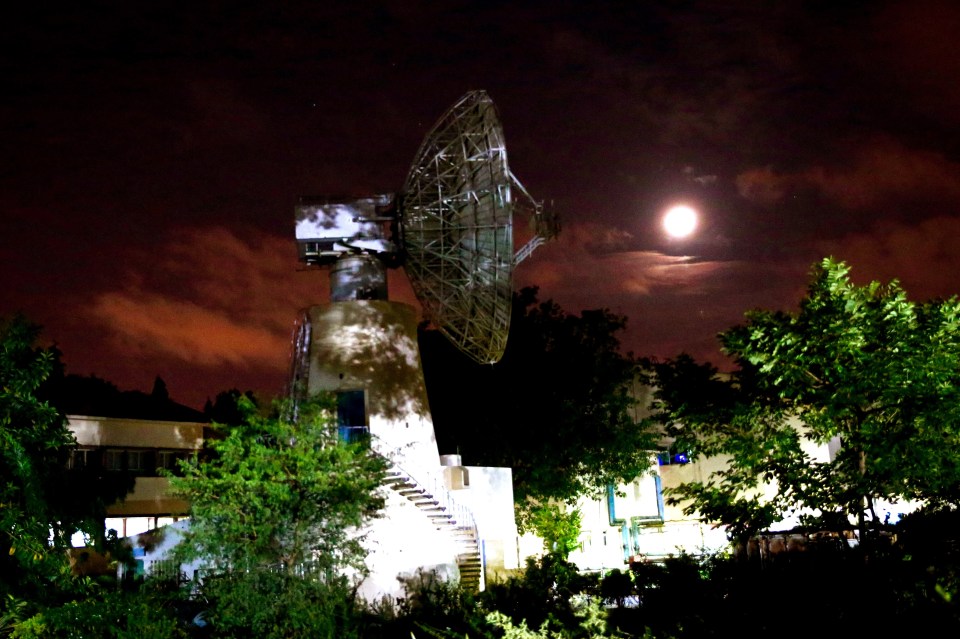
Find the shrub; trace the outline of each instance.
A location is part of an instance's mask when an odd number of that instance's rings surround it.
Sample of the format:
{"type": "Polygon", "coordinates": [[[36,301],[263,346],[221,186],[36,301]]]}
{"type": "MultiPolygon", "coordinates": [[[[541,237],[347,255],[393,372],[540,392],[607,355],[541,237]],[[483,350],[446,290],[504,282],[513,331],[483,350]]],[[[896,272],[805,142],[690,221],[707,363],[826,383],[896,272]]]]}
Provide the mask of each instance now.
{"type": "Polygon", "coordinates": [[[103,589],[84,597],[80,597],[57,606],[45,608],[34,615],[14,624],[11,639],[87,639],[91,638],[118,639],[179,639],[187,636],[177,618],[175,600],[143,590],[135,592],[114,591],[103,589]]]}

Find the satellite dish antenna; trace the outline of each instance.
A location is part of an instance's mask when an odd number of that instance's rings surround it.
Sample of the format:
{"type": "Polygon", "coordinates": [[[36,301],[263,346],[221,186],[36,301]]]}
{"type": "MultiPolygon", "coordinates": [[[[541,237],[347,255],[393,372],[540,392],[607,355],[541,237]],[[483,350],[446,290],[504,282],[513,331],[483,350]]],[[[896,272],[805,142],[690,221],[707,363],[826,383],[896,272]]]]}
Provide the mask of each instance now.
{"type": "MultiPolygon", "coordinates": [[[[302,262],[330,269],[330,303],[304,309],[294,335],[291,380],[294,416],[298,401],[319,392],[333,392],[337,403],[337,423],[343,437],[364,432],[373,447],[391,461],[384,524],[371,530],[370,576],[364,583],[374,597],[403,595],[397,576],[456,565],[463,583],[482,588],[487,560],[481,551],[483,540],[473,510],[453,499],[446,481],[449,464],[441,462],[417,345],[418,314],[412,306],[387,300],[386,272],[390,267],[402,267],[408,275],[425,317],[469,357],[484,364],[499,361],[507,343],[512,306],[512,271],[558,228],[509,170],[502,128],[493,102],[483,90],[465,94],[436,123],[422,142],[400,192],[356,198],[301,198],[296,211],[296,237],[302,262]],[[523,213],[530,217],[532,239],[515,252],[514,222],[523,213]],[[421,510],[422,519],[411,518],[412,509],[421,510]],[[406,525],[417,533],[397,534],[406,525]]],[[[494,502],[507,493],[485,496],[494,502]]],[[[496,543],[512,543],[510,534],[496,543]]]]}
{"type": "Polygon", "coordinates": [[[296,235],[301,261],[311,265],[331,266],[331,300],[340,301],[355,299],[386,299],[386,267],[404,267],[426,318],[471,359],[481,363],[497,363],[506,348],[512,305],[512,274],[514,267],[559,230],[556,218],[545,213],[509,169],[503,131],[495,105],[485,91],[472,91],[463,96],[438,120],[422,142],[400,192],[355,199],[302,197],[297,207],[296,235]],[[533,236],[522,248],[514,251],[514,220],[520,213],[528,216],[533,236]]]}

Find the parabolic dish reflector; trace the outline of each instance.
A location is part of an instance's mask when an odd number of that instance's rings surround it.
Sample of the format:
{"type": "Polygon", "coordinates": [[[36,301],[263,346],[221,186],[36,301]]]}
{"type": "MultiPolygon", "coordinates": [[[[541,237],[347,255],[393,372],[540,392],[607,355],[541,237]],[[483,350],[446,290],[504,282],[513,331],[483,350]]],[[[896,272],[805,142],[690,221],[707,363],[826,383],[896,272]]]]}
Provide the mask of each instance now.
{"type": "Polygon", "coordinates": [[[512,186],[514,179],[509,170],[502,128],[495,105],[484,91],[474,91],[465,95],[442,116],[423,140],[400,194],[399,221],[406,271],[427,319],[468,356],[483,364],[500,360],[506,346],[512,306],[512,271],[514,262],[512,186]]]}

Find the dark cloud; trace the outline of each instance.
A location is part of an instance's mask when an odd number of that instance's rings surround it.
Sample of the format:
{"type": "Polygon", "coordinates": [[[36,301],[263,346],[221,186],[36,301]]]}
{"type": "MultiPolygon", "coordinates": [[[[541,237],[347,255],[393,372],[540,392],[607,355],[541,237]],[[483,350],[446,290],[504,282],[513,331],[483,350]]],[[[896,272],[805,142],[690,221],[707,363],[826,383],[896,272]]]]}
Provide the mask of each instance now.
{"type": "MultiPolygon", "coordinates": [[[[513,170],[535,198],[551,201],[563,220],[563,233],[517,267],[516,285],[535,284],[571,312],[604,306],[629,317],[623,345],[640,354],[667,356],[683,351],[716,359],[715,333],[739,321],[749,308],[791,308],[802,295],[810,266],[829,253],[850,261],[855,277],[902,280],[913,296],[949,295],[960,289],[955,253],[960,205],[960,143],[955,135],[960,103],[959,7],[946,0],[816,3],[793,0],[760,6],[755,2],[519,2],[249,3],[228,9],[216,2],[141,4],[109,0],[91,5],[19,6],[0,26],[0,64],[6,83],[0,111],[0,313],[22,310],[44,325],[74,372],[94,372],[125,387],[147,388],[160,373],[176,396],[195,404],[226,387],[280,389],[285,381],[289,336],[299,308],[326,300],[326,274],[299,270],[293,242],[293,207],[299,195],[389,193],[400,189],[422,137],[445,108],[469,89],[486,89],[500,108],[513,170]],[[659,220],[666,206],[681,200],[701,210],[699,234],[683,242],[664,239],[659,220]]],[[[391,292],[397,299],[413,300],[403,271],[390,272],[391,292]]]]}
{"type": "Polygon", "coordinates": [[[884,136],[865,143],[829,166],[810,166],[793,173],[779,173],[768,167],[750,169],[737,176],[736,181],[741,196],[762,205],[775,205],[806,190],[814,190],[826,200],[844,209],[858,211],[871,210],[916,202],[960,202],[960,162],[952,161],[941,151],[907,148],[902,143],[884,136]]]}
{"type": "Polygon", "coordinates": [[[915,2],[888,2],[874,21],[879,66],[898,90],[892,97],[897,103],[906,102],[912,105],[917,115],[936,122],[945,122],[955,126],[960,123],[960,64],[960,41],[956,38],[960,28],[960,6],[949,0],[922,0],[915,2]]]}
{"type": "Polygon", "coordinates": [[[956,249],[960,244],[960,216],[942,216],[923,220],[917,223],[905,222],[884,223],[868,232],[853,234],[822,245],[824,255],[832,255],[849,263],[853,268],[850,276],[861,284],[873,280],[885,282],[897,279],[911,298],[918,301],[956,296],[960,293],[957,275],[960,271],[960,253],[956,249]]]}
{"type": "Polygon", "coordinates": [[[566,227],[558,239],[540,248],[531,259],[519,265],[516,276],[518,286],[539,286],[541,299],[552,299],[569,312],[577,313],[590,308],[607,308],[628,318],[627,328],[620,337],[624,348],[640,355],[671,357],[684,351],[714,362],[724,362],[718,351],[717,332],[741,322],[746,309],[764,307],[772,308],[792,306],[798,301],[805,282],[806,266],[769,264],[762,267],[750,262],[702,260],[689,255],[670,255],[656,251],[630,250],[603,253],[590,250],[600,239],[622,236],[622,231],[587,225],[566,227]]]}

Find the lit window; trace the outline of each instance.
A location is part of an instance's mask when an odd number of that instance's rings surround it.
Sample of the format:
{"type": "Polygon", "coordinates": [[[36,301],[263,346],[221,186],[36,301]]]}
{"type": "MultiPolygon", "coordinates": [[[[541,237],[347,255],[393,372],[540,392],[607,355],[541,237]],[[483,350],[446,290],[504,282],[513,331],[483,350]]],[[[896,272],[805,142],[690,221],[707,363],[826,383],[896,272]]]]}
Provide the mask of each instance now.
{"type": "Polygon", "coordinates": [[[666,465],[683,464],[689,463],[689,454],[685,452],[674,452],[664,451],[657,454],[658,465],[662,466],[666,465]]]}

